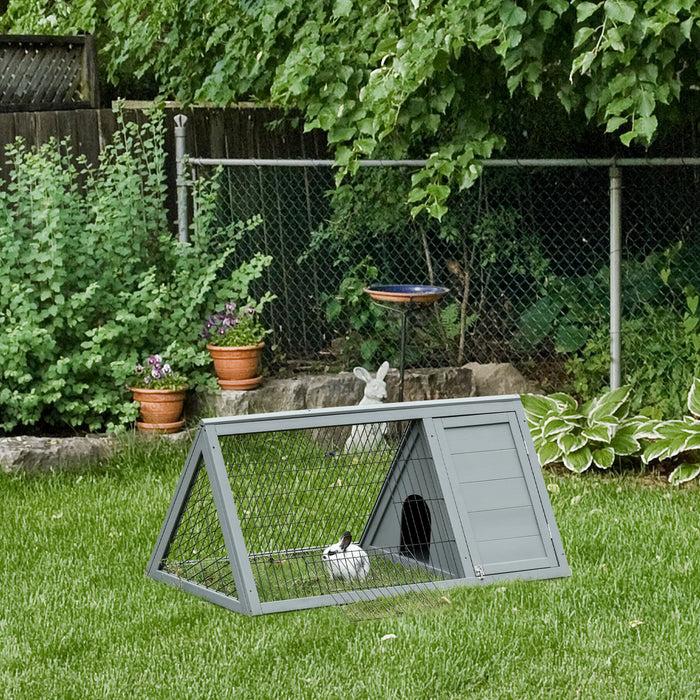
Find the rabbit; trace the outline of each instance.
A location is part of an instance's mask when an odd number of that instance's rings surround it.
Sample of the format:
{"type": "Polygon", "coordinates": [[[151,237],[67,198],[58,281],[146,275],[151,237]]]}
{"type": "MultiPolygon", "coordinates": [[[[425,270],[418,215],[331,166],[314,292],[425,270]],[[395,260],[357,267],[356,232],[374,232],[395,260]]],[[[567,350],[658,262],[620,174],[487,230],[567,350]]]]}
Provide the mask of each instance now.
{"type": "MultiPolygon", "coordinates": [[[[365,382],[364,396],[358,404],[367,406],[380,405],[387,396],[387,392],[385,378],[390,368],[389,363],[385,360],[378,369],[376,377],[372,377],[369,371],[362,367],[355,367],[353,371],[356,377],[365,382]]],[[[385,423],[380,424],[354,425],[344,447],[344,453],[351,453],[359,451],[376,449],[381,443],[387,427],[385,423]]]]}
{"type": "Polygon", "coordinates": [[[352,534],[346,530],[337,544],[331,545],[323,551],[322,560],[331,577],[342,579],[347,582],[364,581],[370,569],[370,560],[366,552],[358,544],[352,544],[352,534]]]}

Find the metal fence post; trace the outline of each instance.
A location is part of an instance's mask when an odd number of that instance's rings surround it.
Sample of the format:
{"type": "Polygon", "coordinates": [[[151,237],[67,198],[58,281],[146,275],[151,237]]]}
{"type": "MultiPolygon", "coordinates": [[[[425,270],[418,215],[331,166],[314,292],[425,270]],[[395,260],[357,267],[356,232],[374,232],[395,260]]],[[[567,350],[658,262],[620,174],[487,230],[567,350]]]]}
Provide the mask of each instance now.
{"type": "Polygon", "coordinates": [[[621,200],[622,176],[620,168],[616,165],[612,165],[609,169],[610,185],[610,348],[611,352],[610,375],[610,386],[612,390],[619,388],[621,384],[621,200]]]}
{"type": "Polygon", "coordinates": [[[186,140],[186,131],[185,126],[188,118],[185,115],[179,114],[174,117],[175,125],[174,133],[175,137],[176,171],[177,202],[178,222],[178,233],[179,241],[183,243],[188,242],[188,212],[187,189],[185,174],[186,140]]]}

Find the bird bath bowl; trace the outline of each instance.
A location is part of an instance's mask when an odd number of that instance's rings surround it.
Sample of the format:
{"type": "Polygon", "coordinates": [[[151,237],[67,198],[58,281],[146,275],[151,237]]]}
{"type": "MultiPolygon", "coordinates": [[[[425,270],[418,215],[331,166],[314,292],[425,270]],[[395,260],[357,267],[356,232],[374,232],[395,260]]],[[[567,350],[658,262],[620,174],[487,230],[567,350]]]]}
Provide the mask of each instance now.
{"type": "Polygon", "coordinates": [[[373,285],[363,289],[374,301],[381,302],[426,304],[438,300],[449,290],[444,287],[421,285],[395,284],[397,285],[373,285]]]}

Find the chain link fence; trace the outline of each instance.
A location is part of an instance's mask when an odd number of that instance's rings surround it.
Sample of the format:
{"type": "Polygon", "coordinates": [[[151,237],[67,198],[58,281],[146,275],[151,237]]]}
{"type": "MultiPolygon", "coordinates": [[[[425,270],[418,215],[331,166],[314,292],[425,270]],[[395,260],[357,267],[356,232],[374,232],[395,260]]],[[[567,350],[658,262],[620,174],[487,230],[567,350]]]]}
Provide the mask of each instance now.
{"type": "Polygon", "coordinates": [[[482,177],[473,188],[450,196],[448,213],[439,221],[423,217],[412,218],[405,202],[417,164],[388,162],[361,168],[357,176],[336,188],[333,167],[326,161],[215,161],[192,159],[190,185],[204,177],[218,179],[217,223],[221,226],[259,216],[261,223],[238,244],[232,267],[261,250],[274,258],[254,295],[269,289],[279,297],[268,308],[266,321],[274,328],[275,360],[289,366],[311,367],[317,363],[345,370],[359,363],[374,369],[385,358],[398,367],[400,315],[393,309],[375,304],[362,289],[371,283],[441,285],[450,290],[439,302],[409,311],[405,366],[459,366],[469,362],[510,362],[549,391],[565,389],[586,397],[602,390],[610,381],[611,277],[620,279],[621,381],[654,384],[639,401],[661,401],[664,412],[678,412],[685,397],[669,401],[664,376],[673,374],[679,390],[699,370],[700,328],[695,329],[692,287],[700,291],[698,216],[700,169],[697,162],[652,165],[641,161],[621,161],[614,168],[621,176],[621,250],[611,257],[611,163],[591,161],[486,162],[482,177]]]}

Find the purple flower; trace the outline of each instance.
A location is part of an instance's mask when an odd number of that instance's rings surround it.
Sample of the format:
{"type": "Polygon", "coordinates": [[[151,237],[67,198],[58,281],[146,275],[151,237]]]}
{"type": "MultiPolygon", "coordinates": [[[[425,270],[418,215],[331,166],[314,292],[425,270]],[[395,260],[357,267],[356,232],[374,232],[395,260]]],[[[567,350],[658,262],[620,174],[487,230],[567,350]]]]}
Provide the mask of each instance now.
{"type": "Polygon", "coordinates": [[[152,377],[157,380],[157,379],[161,379],[163,375],[162,371],[157,367],[154,367],[151,373],[152,377]]]}
{"type": "Polygon", "coordinates": [[[225,311],[229,313],[233,313],[234,312],[236,308],[236,304],[232,302],[227,302],[225,305],[225,311]]]}
{"type": "Polygon", "coordinates": [[[222,327],[218,329],[218,333],[222,336],[226,334],[227,331],[226,328],[222,327]]]}
{"type": "Polygon", "coordinates": [[[251,307],[248,307],[246,310],[246,314],[250,315],[248,316],[253,316],[255,313],[255,309],[251,307]]]}
{"type": "Polygon", "coordinates": [[[162,361],[162,357],[158,354],[154,354],[148,358],[147,363],[149,365],[156,368],[160,368],[162,361]]]}
{"type": "Polygon", "coordinates": [[[137,364],[135,367],[135,373],[138,374],[142,374],[144,370],[144,368],[141,364],[137,364]]]}
{"type": "Polygon", "coordinates": [[[145,376],[143,380],[144,384],[149,384],[150,382],[150,378],[149,376],[145,376]]]}
{"type": "Polygon", "coordinates": [[[162,368],[162,374],[166,376],[172,374],[172,370],[170,365],[167,363],[165,363],[162,368]]]}

